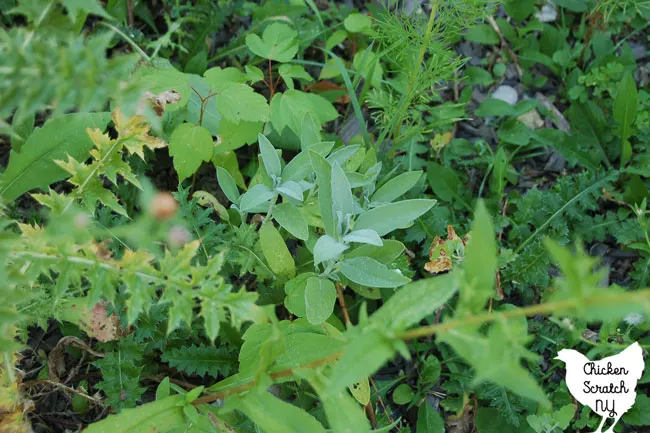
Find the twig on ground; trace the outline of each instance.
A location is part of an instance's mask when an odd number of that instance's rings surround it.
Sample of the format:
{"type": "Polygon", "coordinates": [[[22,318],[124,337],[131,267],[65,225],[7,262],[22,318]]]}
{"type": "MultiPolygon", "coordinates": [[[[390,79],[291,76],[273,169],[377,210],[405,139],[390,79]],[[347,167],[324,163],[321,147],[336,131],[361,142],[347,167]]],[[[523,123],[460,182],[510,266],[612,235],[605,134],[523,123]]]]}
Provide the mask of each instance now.
{"type": "Polygon", "coordinates": [[[553,113],[553,122],[558,129],[566,133],[570,133],[570,127],[569,123],[557,107],[556,108],[553,104],[546,96],[539,92],[535,94],[536,99],[547,109],[553,113]]]}
{"type": "Polygon", "coordinates": [[[522,69],[519,63],[519,60],[517,56],[514,52],[505,38],[498,24],[492,16],[487,16],[487,21],[490,25],[495,31],[498,35],[500,39],[502,48],[506,50],[512,61],[514,65],[517,72],[519,78],[521,79],[523,75],[522,69]]]}

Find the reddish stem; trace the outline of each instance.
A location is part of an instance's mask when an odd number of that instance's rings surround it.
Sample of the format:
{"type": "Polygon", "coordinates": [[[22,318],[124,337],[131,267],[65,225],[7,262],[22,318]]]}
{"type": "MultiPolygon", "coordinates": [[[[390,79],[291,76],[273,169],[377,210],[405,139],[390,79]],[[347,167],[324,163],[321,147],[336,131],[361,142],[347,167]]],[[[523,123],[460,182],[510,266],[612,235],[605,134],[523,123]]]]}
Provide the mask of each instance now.
{"type": "Polygon", "coordinates": [[[272,63],[271,59],[268,59],[269,79],[270,94],[270,98],[272,98],[273,97],[275,92],[274,87],[273,77],[272,72],[272,63]]]}

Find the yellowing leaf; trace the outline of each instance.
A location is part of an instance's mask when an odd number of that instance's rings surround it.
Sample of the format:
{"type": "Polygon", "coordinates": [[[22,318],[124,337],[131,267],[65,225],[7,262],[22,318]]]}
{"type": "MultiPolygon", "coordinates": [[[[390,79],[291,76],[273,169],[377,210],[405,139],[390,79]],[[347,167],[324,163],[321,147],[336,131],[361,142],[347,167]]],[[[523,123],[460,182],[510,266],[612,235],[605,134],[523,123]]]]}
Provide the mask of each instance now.
{"type": "Polygon", "coordinates": [[[366,406],[370,401],[370,387],[368,378],[365,378],[349,386],[349,389],[354,398],[363,406],[366,406]]]}

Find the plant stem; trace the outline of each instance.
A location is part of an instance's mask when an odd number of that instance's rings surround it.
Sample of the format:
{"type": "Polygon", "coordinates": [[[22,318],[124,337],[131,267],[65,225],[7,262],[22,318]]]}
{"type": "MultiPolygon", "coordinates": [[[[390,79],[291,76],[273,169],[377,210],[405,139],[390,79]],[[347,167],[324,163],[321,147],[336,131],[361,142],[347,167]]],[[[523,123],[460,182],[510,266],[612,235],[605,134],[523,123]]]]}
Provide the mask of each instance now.
{"type": "MultiPolygon", "coordinates": [[[[235,387],[199,398],[192,402],[193,405],[197,405],[212,402],[243,391],[249,390],[255,386],[255,380],[251,380],[235,387]]],[[[290,368],[274,373],[270,375],[271,379],[276,379],[294,375],[294,370],[298,370],[308,368],[315,368],[332,362],[338,359],[342,354],[342,352],[337,352],[328,356],[304,365],[294,368],[290,368]]]]}
{"type": "MultiPolygon", "coordinates": [[[[439,4],[439,0],[433,0],[424,38],[419,50],[418,59],[412,74],[398,110],[395,116],[392,120],[388,131],[394,128],[396,129],[392,137],[398,137],[401,127],[401,123],[398,122],[402,116],[402,112],[407,109],[412,99],[410,95],[417,80],[420,74],[426,52],[433,30],[433,26],[438,9],[439,4]]],[[[379,142],[381,145],[381,139],[379,142]]]]}
{"type": "Polygon", "coordinates": [[[476,325],[493,322],[497,320],[505,320],[520,317],[524,317],[567,311],[580,306],[588,306],[617,303],[622,300],[629,301],[636,300],[640,303],[650,303],[650,289],[640,290],[640,291],[620,293],[616,292],[597,297],[580,299],[576,298],[534,305],[506,311],[498,312],[487,312],[462,318],[450,320],[442,323],[426,326],[402,332],[397,334],[398,338],[405,340],[413,339],[432,335],[447,332],[453,329],[469,325],[476,325]]]}
{"type": "Polygon", "coordinates": [[[273,77],[272,70],[272,63],[271,59],[268,59],[269,78],[270,96],[269,100],[273,98],[275,92],[274,89],[273,77]]]}
{"type": "Polygon", "coordinates": [[[148,62],[151,62],[151,57],[146,54],[129,36],[116,27],[108,23],[101,21],[99,24],[109,28],[115,33],[122,37],[128,44],[132,46],[133,49],[139,53],[142,58],[148,62]]]}
{"type": "Polygon", "coordinates": [[[5,366],[4,367],[7,373],[7,374],[9,381],[10,385],[11,384],[15,383],[16,377],[15,379],[14,368],[14,363],[12,362],[11,355],[9,352],[4,351],[3,354],[4,362],[5,366]]]}
{"type": "MultiPolygon", "coordinates": [[[[532,316],[543,314],[565,312],[581,306],[589,306],[608,305],[625,302],[650,305],[650,288],[638,291],[621,293],[615,292],[589,298],[575,298],[524,307],[514,310],[495,312],[486,312],[472,316],[449,320],[445,322],[408,330],[397,334],[397,339],[408,340],[425,337],[450,331],[454,329],[469,325],[477,325],[515,318],[532,316]]],[[[291,368],[269,375],[273,379],[291,376],[295,370],[307,368],[315,368],[336,361],[342,356],[344,352],[337,352],[323,358],[295,368],[291,368]]],[[[195,400],[193,404],[209,403],[252,388],[257,384],[254,379],[240,385],[195,400]]]]}
{"type": "MultiPolygon", "coordinates": [[[[118,273],[122,270],[119,266],[110,263],[93,260],[85,257],[56,255],[41,253],[30,251],[12,251],[9,256],[20,257],[32,257],[36,259],[59,261],[67,261],[74,264],[84,265],[90,267],[96,266],[106,270],[112,271],[118,273]]],[[[153,274],[138,271],[132,274],[146,281],[161,285],[175,285],[182,290],[186,290],[192,287],[191,282],[184,282],[172,279],[166,279],[153,274]]]]}
{"type": "Polygon", "coordinates": [[[343,292],[344,287],[339,283],[335,283],[337,294],[338,301],[343,315],[345,327],[347,328],[350,326],[351,322],[347,307],[345,301],[344,297],[343,292]]]}

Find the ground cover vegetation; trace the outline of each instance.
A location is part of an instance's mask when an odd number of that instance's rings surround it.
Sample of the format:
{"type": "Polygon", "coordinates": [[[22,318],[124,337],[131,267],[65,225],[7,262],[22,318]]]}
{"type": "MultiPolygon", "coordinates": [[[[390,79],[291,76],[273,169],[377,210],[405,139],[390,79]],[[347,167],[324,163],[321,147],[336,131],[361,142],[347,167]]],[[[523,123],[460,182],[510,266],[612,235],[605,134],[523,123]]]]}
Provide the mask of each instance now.
{"type": "MultiPolygon", "coordinates": [[[[648,90],[650,2],[641,0],[413,0],[393,1],[261,0],[0,0],[0,432],[175,432],[356,433],[371,432],[458,433],[591,431],[601,418],[572,399],[563,380],[565,364],[553,359],[560,348],[576,348],[591,357],[610,356],[635,341],[650,348],[650,220],[647,206],[650,181],[650,94],[648,90]]],[[[636,403],[617,426],[616,432],[646,432],[650,425],[650,367],[639,382],[636,403]]]]}

